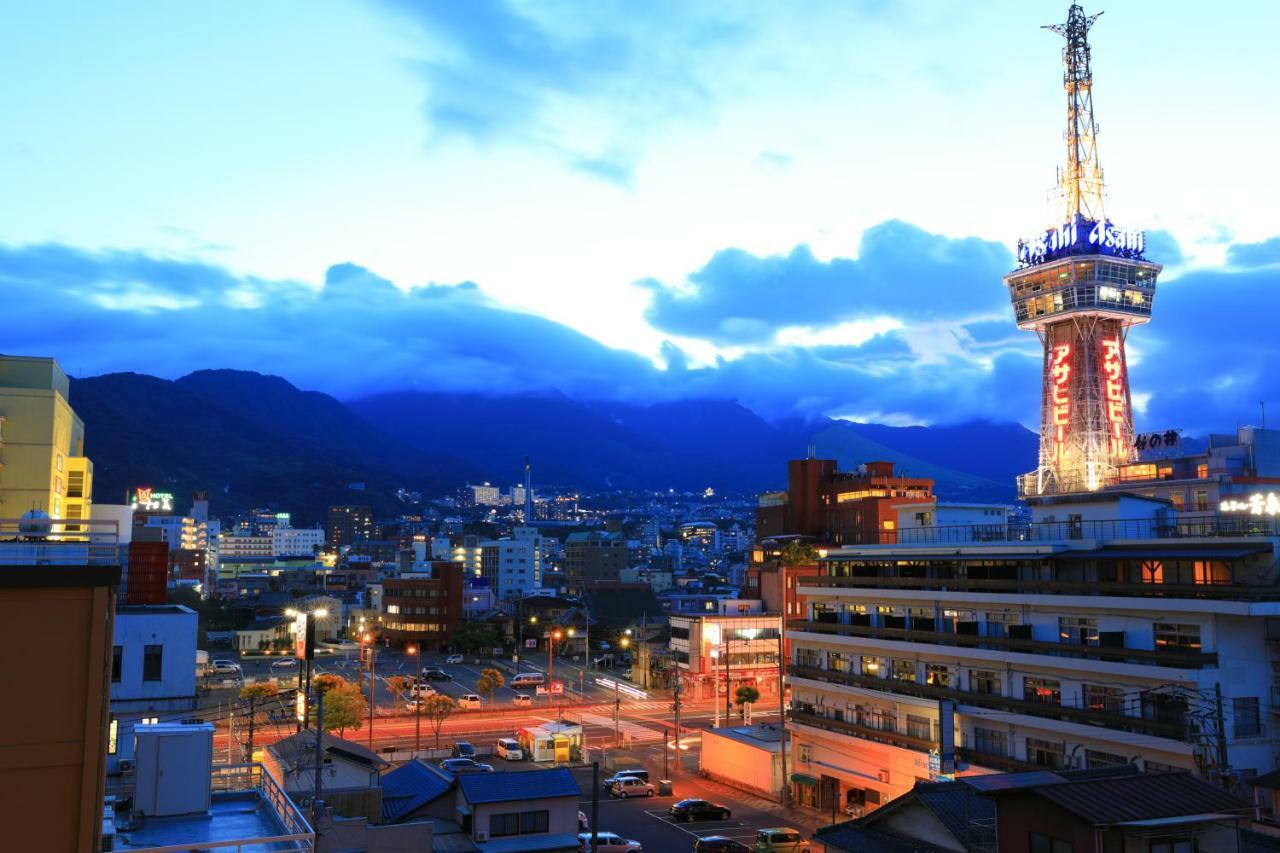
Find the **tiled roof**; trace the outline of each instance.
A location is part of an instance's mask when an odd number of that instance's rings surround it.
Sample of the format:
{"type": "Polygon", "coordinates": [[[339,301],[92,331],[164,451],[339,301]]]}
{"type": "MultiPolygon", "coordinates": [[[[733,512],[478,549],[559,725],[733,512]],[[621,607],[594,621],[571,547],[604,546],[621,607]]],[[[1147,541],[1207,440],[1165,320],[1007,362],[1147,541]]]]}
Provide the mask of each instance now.
{"type": "Polygon", "coordinates": [[[413,760],[381,776],[382,800],[382,813],[384,821],[392,823],[400,820],[426,804],[449,792],[454,784],[450,776],[420,761],[413,760]]]}
{"type": "Polygon", "coordinates": [[[948,853],[948,848],[940,847],[925,841],[904,838],[879,831],[871,827],[857,825],[862,819],[858,819],[825,827],[815,832],[813,838],[823,843],[827,851],[856,851],[856,853],[948,853]]]}
{"type": "Polygon", "coordinates": [[[457,780],[465,798],[470,804],[572,796],[580,796],[581,790],[567,768],[557,768],[511,772],[472,773],[459,776],[457,780]]]}
{"type": "Polygon", "coordinates": [[[1033,791],[1095,826],[1102,826],[1136,821],[1219,813],[1247,812],[1253,807],[1248,803],[1186,772],[1140,774],[1119,778],[1072,781],[1035,787],[1033,791]]]}
{"type": "MultiPolygon", "coordinates": [[[[389,762],[358,743],[326,733],[321,736],[324,752],[340,754],[350,759],[372,765],[389,766],[389,762]]],[[[287,737],[270,745],[267,748],[283,759],[292,760],[309,757],[314,750],[315,734],[309,731],[304,731],[287,737]]]]}

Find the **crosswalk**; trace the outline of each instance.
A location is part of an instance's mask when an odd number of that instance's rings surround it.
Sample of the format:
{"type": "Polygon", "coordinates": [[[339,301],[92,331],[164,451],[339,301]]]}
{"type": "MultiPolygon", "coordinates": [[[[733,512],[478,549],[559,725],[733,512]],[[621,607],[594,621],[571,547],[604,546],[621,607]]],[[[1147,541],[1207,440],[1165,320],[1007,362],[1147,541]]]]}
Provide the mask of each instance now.
{"type": "MultiPolygon", "coordinates": [[[[661,731],[621,719],[618,724],[618,731],[629,736],[633,742],[652,741],[662,740],[663,736],[661,731]]],[[[596,726],[610,728],[614,726],[613,718],[595,714],[585,713],[580,716],[583,723],[596,726]]]]}

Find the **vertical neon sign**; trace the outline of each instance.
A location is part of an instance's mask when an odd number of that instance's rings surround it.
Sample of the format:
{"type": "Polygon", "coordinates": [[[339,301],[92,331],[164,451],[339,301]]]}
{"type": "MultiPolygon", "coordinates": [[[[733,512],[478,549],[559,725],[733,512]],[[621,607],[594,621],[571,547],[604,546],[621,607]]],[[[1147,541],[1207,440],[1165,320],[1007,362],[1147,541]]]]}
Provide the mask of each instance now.
{"type": "Polygon", "coordinates": [[[1102,367],[1106,406],[1106,416],[1109,427],[1110,454],[1113,459],[1127,459],[1129,451],[1128,432],[1128,417],[1121,344],[1118,338],[1102,339],[1102,367]]]}
{"type": "Polygon", "coordinates": [[[1050,374],[1052,382],[1051,395],[1051,421],[1054,431],[1053,458],[1060,458],[1070,419],[1070,396],[1069,392],[1071,369],[1069,361],[1071,350],[1070,344],[1062,344],[1054,346],[1050,367],[1050,374]]]}

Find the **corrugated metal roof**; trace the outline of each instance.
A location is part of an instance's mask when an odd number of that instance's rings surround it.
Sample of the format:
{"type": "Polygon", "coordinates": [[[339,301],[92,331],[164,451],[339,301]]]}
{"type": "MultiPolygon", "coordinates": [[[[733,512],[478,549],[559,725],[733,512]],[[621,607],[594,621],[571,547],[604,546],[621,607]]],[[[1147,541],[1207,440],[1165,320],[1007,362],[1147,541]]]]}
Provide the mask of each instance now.
{"type": "Polygon", "coordinates": [[[1216,813],[1248,812],[1253,808],[1249,803],[1187,773],[1158,773],[1115,778],[1064,782],[1035,787],[1031,790],[1095,826],[1102,826],[1136,821],[1216,813]]]}

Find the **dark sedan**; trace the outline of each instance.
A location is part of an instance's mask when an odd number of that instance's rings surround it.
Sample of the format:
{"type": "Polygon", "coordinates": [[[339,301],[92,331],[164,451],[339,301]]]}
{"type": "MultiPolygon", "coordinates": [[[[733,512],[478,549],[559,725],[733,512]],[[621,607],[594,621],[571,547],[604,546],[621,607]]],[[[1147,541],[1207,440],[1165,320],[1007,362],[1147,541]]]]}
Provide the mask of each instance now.
{"type": "Polygon", "coordinates": [[[439,681],[452,681],[452,676],[442,670],[436,669],[425,670],[423,674],[425,680],[430,682],[439,681]]]}
{"type": "Polygon", "coordinates": [[[695,843],[693,849],[694,853],[752,853],[752,848],[725,836],[707,836],[698,839],[695,843]]]}
{"type": "Polygon", "coordinates": [[[709,820],[728,820],[731,816],[730,809],[722,805],[699,799],[687,799],[678,802],[671,806],[669,812],[673,819],[680,821],[709,820]]]}

